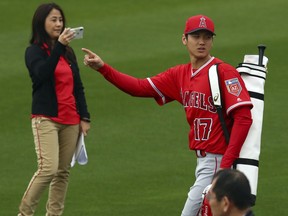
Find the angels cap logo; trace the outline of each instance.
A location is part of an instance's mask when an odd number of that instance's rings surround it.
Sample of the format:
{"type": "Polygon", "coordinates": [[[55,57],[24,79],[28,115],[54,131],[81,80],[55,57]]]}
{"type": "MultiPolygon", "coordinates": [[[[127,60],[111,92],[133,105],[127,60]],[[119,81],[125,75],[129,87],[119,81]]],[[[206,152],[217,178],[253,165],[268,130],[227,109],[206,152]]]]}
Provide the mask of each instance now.
{"type": "Polygon", "coordinates": [[[197,16],[193,16],[187,19],[184,31],[184,34],[188,34],[201,30],[205,30],[210,32],[214,35],[215,35],[214,30],[214,24],[212,20],[208,17],[204,15],[195,15],[197,16]]]}
{"type": "Polygon", "coordinates": [[[206,21],[207,20],[203,17],[201,17],[200,20],[199,27],[203,28],[207,28],[206,21]]]}

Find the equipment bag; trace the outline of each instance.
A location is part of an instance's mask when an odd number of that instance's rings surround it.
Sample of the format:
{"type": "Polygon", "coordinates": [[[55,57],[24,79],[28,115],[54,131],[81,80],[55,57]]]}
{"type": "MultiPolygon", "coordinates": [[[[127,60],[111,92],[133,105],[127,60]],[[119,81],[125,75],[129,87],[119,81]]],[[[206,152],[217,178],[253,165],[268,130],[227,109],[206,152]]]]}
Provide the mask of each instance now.
{"type": "MultiPolygon", "coordinates": [[[[267,68],[268,58],[264,56],[259,62],[259,55],[245,55],[243,63],[240,63],[236,69],[240,74],[250,95],[251,100],[253,104],[253,107],[251,111],[252,115],[253,122],[250,129],[246,139],[241,149],[239,157],[234,163],[233,168],[237,169],[244,173],[249,180],[251,188],[251,192],[253,197],[253,205],[255,205],[256,199],[258,180],[259,157],[260,155],[261,139],[263,119],[264,105],[264,86],[266,79],[267,68]]],[[[219,82],[218,73],[217,69],[218,65],[213,65],[209,70],[209,79],[212,96],[214,104],[217,109],[226,140],[229,140],[229,134],[226,127],[222,113],[221,96],[221,90],[219,87],[219,82]]]]}

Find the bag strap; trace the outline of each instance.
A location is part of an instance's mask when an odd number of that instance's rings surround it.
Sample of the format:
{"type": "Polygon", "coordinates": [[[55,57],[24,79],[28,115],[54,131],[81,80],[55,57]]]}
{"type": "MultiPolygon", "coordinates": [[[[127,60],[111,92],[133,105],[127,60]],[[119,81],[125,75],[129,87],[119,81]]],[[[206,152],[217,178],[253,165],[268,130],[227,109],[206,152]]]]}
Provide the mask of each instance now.
{"type": "Polygon", "coordinates": [[[209,69],[209,80],[213,103],[216,108],[222,128],[225,138],[226,143],[229,144],[230,135],[229,134],[224,118],[222,108],[222,104],[221,93],[219,84],[218,67],[219,63],[212,65],[209,69]]]}

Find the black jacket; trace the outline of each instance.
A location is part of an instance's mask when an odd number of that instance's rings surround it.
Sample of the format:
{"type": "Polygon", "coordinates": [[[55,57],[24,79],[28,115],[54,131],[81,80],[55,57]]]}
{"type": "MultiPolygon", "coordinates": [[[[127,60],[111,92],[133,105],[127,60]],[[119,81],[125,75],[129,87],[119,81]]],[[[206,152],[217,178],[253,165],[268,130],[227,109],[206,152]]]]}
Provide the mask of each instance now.
{"type": "MultiPolygon", "coordinates": [[[[56,42],[54,49],[51,52],[50,57],[46,50],[38,45],[34,44],[30,45],[26,50],[25,55],[25,62],[28,69],[30,77],[32,81],[32,114],[39,115],[44,115],[52,117],[58,117],[58,109],[56,92],[55,87],[54,72],[57,64],[59,60],[60,56],[65,54],[66,46],[62,45],[60,42],[56,42]]],[[[70,61],[73,75],[74,83],[74,94],[76,102],[77,110],[79,114],[81,119],[86,118],[90,119],[90,115],[88,111],[84,92],[84,88],[81,80],[78,66],[76,60],[75,54],[73,53],[75,61],[70,61]]]]}

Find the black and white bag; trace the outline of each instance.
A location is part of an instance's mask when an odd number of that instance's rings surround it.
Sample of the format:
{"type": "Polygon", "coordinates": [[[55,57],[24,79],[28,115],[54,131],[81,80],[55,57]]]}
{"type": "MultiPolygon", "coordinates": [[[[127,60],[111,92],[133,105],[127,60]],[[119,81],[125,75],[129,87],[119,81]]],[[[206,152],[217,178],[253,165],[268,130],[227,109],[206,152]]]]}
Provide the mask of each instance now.
{"type": "MultiPolygon", "coordinates": [[[[259,55],[244,55],[244,61],[238,65],[237,70],[241,76],[250,95],[251,100],[253,104],[253,107],[251,111],[252,115],[253,122],[251,126],[246,139],[244,143],[240,152],[239,158],[234,162],[233,168],[239,170],[245,174],[249,180],[254,201],[253,205],[255,205],[256,199],[258,180],[259,159],[261,147],[261,139],[263,119],[264,107],[264,87],[266,79],[268,59],[267,57],[263,56],[263,61],[262,58],[259,62],[259,55]]],[[[217,109],[227,143],[229,143],[229,134],[225,124],[221,109],[222,109],[221,98],[221,90],[219,87],[218,73],[217,69],[218,65],[213,65],[209,70],[209,80],[214,104],[217,109]]]]}

